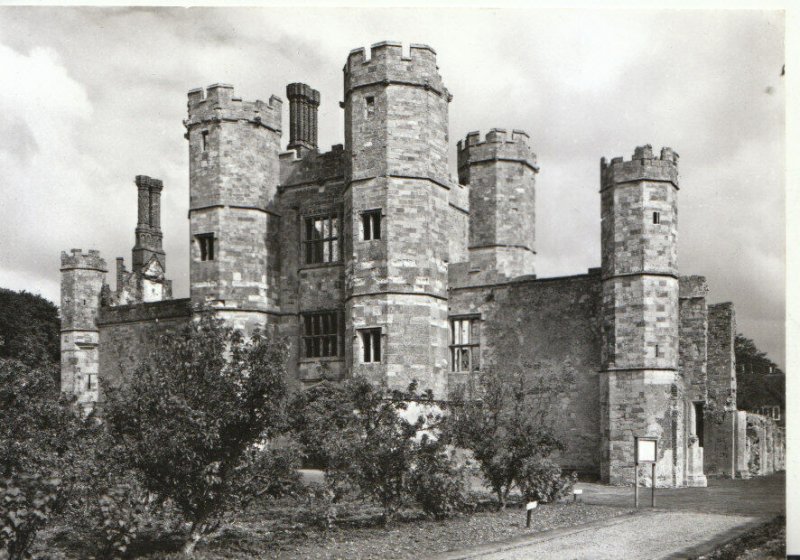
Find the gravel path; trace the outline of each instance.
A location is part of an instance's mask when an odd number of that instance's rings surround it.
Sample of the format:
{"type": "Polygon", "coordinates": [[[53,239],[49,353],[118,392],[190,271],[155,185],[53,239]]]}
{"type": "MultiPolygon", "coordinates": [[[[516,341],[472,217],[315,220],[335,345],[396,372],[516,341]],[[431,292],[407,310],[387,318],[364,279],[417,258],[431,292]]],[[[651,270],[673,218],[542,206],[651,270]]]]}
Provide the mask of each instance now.
{"type": "Polygon", "coordinates": [[[731,531],[753,522],[757,518],[745,516],[672,511],[666,512],[662,511],[642,514],[609,521],[601,526],[594,526],[535,540],[532,544],[524,545],[490,554],[464,555],[460,558],[478,558],[482,560],[520,560],[534,558],[538,560],[556,559],[560,560],[583,559],[602,560],[685,558],[688,551],[700,544],[729,535],[731,531]]]}

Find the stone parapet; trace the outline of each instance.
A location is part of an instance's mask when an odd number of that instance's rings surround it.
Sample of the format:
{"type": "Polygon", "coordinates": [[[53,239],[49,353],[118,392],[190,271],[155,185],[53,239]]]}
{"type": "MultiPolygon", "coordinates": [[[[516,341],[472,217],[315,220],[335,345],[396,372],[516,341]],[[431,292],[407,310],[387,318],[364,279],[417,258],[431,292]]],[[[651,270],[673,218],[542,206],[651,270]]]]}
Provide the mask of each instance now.
{"type": "Polygon", "coordinates": [[[694,276],[679,276],[679,299],[702,298],[707,297],[708,291],[708,285],[704,276],[692,275],[694,276]]]}
{"type": "Polygon", "coordinates": [[[71,249],[69,254],[62,251],[61,256],[61,271],[76,269],[80,269],[95,270],[104,273],[108,271],[106,262],[100,255],[99,250],[90,250],[86,253],[83,253],[82,249],[71,249]]]}
{"type": "Polygon", "coordinates": [[[535,172],[539,171],[536,154],[532,150],[529,144],[529,136],[525,131],[515,129],[510,132],[505,129],[493,128],[482,139],[480,132],[475,131],[468,133],[465,140],[459,140],[457,144],[457,152],[459,181],[463,184],[469,183],[469,166],[486,162],[508,161],[521,163],[528,166],[535,172]]]}
{"type": "Polygon", "coordinates": [[[278,190],[282,191],[289,187],[305,185],[314,183],[318,184],[339,179],[343,181],[348,160],[342,144],[332,146],[330,151],[321,154],[315,150],[303,152],[302,157],[298,157],[295,151],[280,153],[280,186],[278,190]]]}
{"type": "Polygon", "coordinates": [[[234,96],[234,89],[232,85],[219,83],[209,86],[205,90],[198,88],[190,90],[188,94],[188,118],[184,120],[184,126],[188,129],[200,123],[229,121],[236,122],[244,121],[280,132],[281,126],[282,99],[272,94],[268,102],[258,100],[250,102],[234,96]]]}
{"type": "Polygon", "coordinates": [[[158,321],[164,319],[187,318],[192,315],[192,306],[190,298],[178,299],[101,308],[97,321],[98,326],[104,326],[121,323],[158,321]]]}
{"type": "Polygon", "coordinates": [[[365,48],[354,49],[349,55],[344,70],[344,96],[346,101],[352,90],[375,84],[399,83],[405,85],[418,86],[435,92],[449,101],[452,97],[442,81],[436,62],[436,53],[432,48],[426,45],[411,43],[409,57],[403,56],[402,42],[386,41],[371,45],[369,60],[366,56],[365,48]]]}
{"type": "Polygon", "coordinates": [[[679,155],[667,146],[661,149],[660,157],[655,157],[652,150],[652,146],[648,144],[636,148],[631,161],[624,161],[622,157],[616,157],[607,162],[605,158],[601,158],[601,190],[620,183],[638,181],[658,181],[669,182],[677,188],[679,183],[678,166],[679,155]]]}

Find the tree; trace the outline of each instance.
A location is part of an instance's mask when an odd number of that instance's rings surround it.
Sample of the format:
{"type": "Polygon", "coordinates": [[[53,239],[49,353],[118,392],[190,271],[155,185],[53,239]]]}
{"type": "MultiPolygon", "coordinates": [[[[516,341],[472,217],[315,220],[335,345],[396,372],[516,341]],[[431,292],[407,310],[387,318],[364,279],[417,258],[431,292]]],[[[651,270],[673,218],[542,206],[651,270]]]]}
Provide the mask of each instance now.
{"type": "Polygon", "coordinates": [[[97,424],[90,418],[83,420],[67,397],[60,395],[52,376],[52,368],[32,367],[17,360],[0,359],[0,558],[4,549],[10,558],[25,558],[38,531],[50,521],[53,515],[63,512],[84,478],[86,450],[97,431],[97,424]]]}
{"type": "MultiPolygon", "coordinates": [[[[451,472],[456,482],[460,474],[440,451],[439,445],[430,435],[439,418],[430,392],[419,394],[413,382],[406,391],[380,389],[361,376],[337,384],[327,380],[297,395],[290,406],[292,431],[307,450],[313,452],[324,466],[326,481],[335,500],[347,488],[354,488],[363,497],[371,500],[381,506],[383,524],[390,524],[401,505],[408,499],[424,495],[419,490],[427,484],[429,489],[438,489],[438,494],[428,493],[429,504],[439,499],[451,499],[454,494],[453,487],[438,485],[442,473],[451,472]]],[[[434,515],[444,515],[449,509],[436,504],[429,506],[421,500],[422,508],[434,515]]]]}
{"type": "Polygon", "coordinates": [[[766,353],[758,349],[753,340],[747,338],[737,333],[734,344],[737,373],[737,405],[740,409],[753,411],[762,406],[780,406],[781,410],[785,410],[785,376],[782,370],[770,359],[766,353]]]}
{"type": "Polygon", "coordinates": [[[497,496],[499,509],[505,508],[509,493],[514,486],[525,487],[525,473],[535,473],[533,465],[564,449],[562,442],[555,437],[548,408],[542,404],[549,398],[552,389],[545,379],[532,377],[518,371],[488,368],[473,385],[462,388],[453,395],[450,413],[447,419],[447,432],[454,443],[472,451],[485,481],[497,496]]]}
{"type": "MultiPolygon", "coordinates": [[[[57,307],[50,301],[40,296],[23,291],[17,292],[6,289],[0,289],[0,358],[16,359],[30,366],[43,366],[58,363],[60,355],[60,323],[57,307]]],[[[57,371],[52,372],[57,375],[57,371]]]]}
{"type": "Polygon", "coordinates": [[[257,461],[257,445],[278,434],[283,425],[287,347],[284,342],[257,332],[249,339],[210,316],[205,316],[176,333],[164,336],[151,356],[127,382],[108,390],[103,408],[109,431],[124,451],[123,460],[138,474],[144,487],[162,500],[171,500],[187,521],[190,535],[184,551],[191,553],[198,541],[218,527],[224,514],[254,479],[250,468],[257,461]]]}

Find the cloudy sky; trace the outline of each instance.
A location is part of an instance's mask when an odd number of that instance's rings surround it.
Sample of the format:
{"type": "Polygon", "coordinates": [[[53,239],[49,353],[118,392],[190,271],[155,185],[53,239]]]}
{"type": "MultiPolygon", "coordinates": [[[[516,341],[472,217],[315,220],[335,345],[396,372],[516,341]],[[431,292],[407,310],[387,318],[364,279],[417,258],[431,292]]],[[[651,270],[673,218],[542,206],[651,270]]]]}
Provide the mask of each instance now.
{"type": "Polygon", "coordinates": [[[0,7],[0,162],[3,202],[0,206],[0,286],[36,292],[59,302],[59,251],[75,247],[100,249],[111,266],[116,255],[130,258],[136,215],[135,174],[156,176],[165,182],[162,218],[170,277],[174,279],[176,297],[188,296],[188,155],[182,127],[188,89],[217,82],[231,82],[245,99],[284,97],[286,83],[303,80],[321,91],[319,144],[324,148],[343,141],[342,68],[349,50],[385,39],[427,43],[437,50],[441,73],[454,98],[449,108],[452,144],[469,131],[494,127],[521,128],[529,132],[541,166],[537,184],[538,273],[541,277],[581,273],[600,264],[599,158],[631,155],[635,145],[672,146],[680,155],[680,272],[707,276],[711,302],[735,301],[739,329],[783,365],[785,292],[784,153],[784,17],[779,11],[694,11],[451,9],[165,9],[0,7]]]}

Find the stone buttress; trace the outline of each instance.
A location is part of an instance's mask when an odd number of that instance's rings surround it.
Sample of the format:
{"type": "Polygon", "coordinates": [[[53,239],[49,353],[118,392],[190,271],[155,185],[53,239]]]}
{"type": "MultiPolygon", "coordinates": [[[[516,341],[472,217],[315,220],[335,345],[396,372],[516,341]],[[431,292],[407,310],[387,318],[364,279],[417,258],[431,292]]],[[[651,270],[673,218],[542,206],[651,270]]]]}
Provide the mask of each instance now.
{"type": "Polygon", "coordinates": [[[448,222],[450,181],[448,170],[448,105],[451,97],[438,72],[435,52],[429,46],[412,44],[406,57],[400,43],[384,42],[372,46],[369,60],[363,48],[351,51],[344,69],[345,149],[351,157],[344,200],[344,221],[352,233],[345,245],[347,367],[353,375],[363,375],[382,386],[404,390],[412,380],[417,380],[421,389],[432,389],[438,398],[446,395],[448,363],[448,317],[447,294],[448,222]],[[380,344],[380,357],[367,355],[376,344],[380,344]],[[380,236],[376,239],[375,219],[380,221],[380,236]]]}
{"type": "Polygon", "coordinates": [[[99,251],[94,250],[84,253],[79,249],[72,249],[71,253],[61,252],[61,392],[76,395],[80,407],[85,412],[90,411],[98,399],[99,353],[99,332],[97,321],[107,268],[105,260],[100,257],[99,251]]]}
{"type": "Polygon", "coordinates": [[[459,183],[469,185],[469,274],[478,276],[482,281],[496,281],[535,274],[535,179],[539,169],[535,155],[529,145],[529,135],[523,131],[513,130],[510,134],[504,129],[492,129],[482,142],[479,132],[470,132],[464,141],[458,141],[458,167],[459,183]]]}
{"type": "Polygon", "coordinates": [[[661,486],[677,486],[684,483],[684,389],[677,376],[679,357],[679,283],[677,273],[677,228],[678,156],[670,148],[663,148],[659,157],[654,156],[650,145],[637,148],[631,161],[615,158],[608,163],[601,161],[601,204],[603,308],[601,321],[604,339],[600,383],[602,446],[601,455],[601,478],[613,484],[631,484],[634,478],[634,436],[659,437],[659,455],[657,465],[657,484],[661,486]]]}
{"type": "Polygon", "coordinates": [[[190,226],[191,244],[190,293],[193,305],[211,308],[233,325],[249,329],[274,322],[278,313],[278,290],[277,235],[279,220],[274,201],[279,179],[278,157],[281,132],[281,100],[273,95],[267,103],[262,101],[248,102],[234,96],[233,86],[216,83],[206,89],[191,90],[188,95],[188,118],[184,121],[189,147],[190,175],[190,226]]]}

